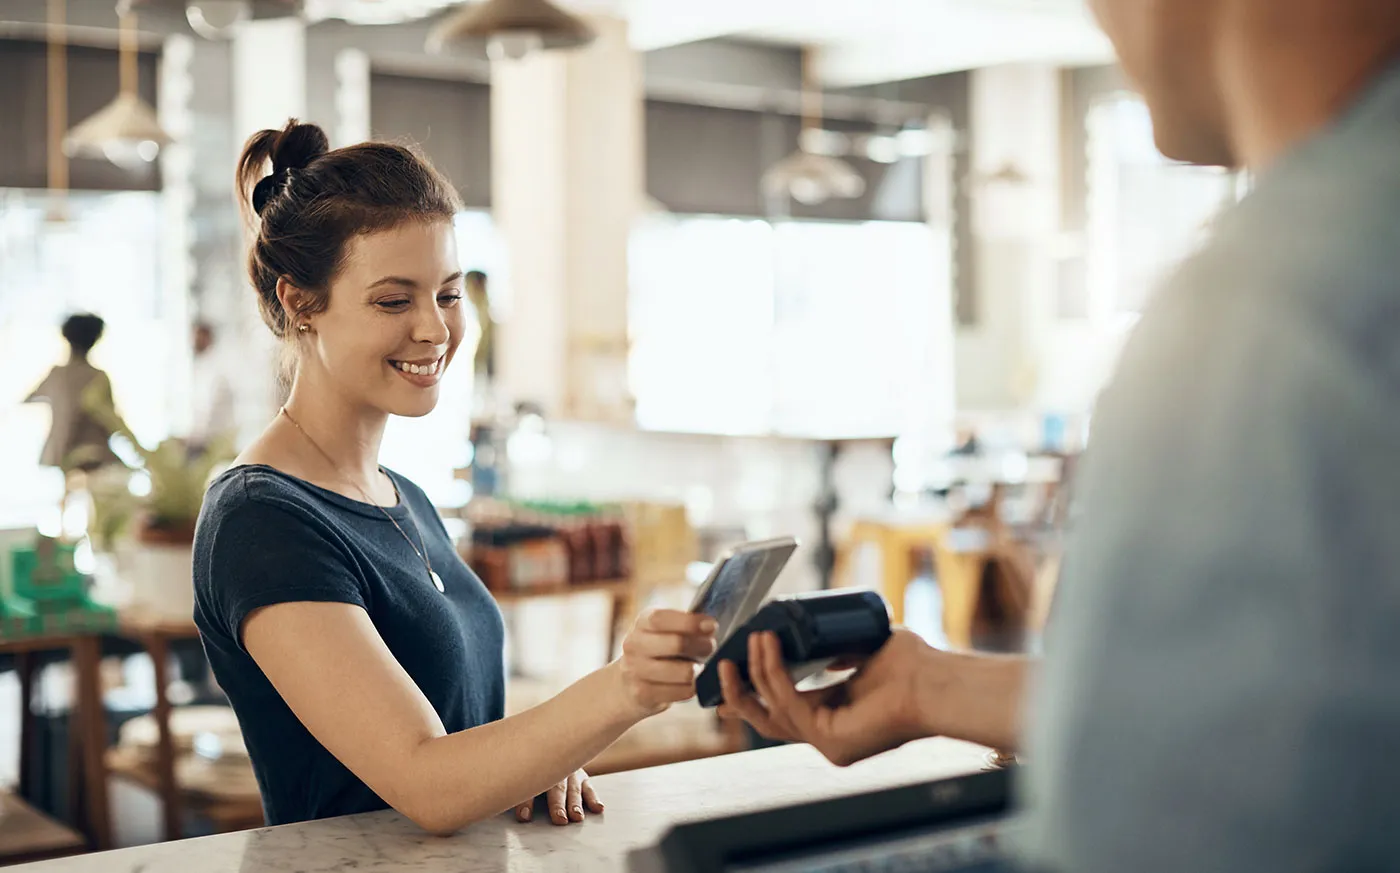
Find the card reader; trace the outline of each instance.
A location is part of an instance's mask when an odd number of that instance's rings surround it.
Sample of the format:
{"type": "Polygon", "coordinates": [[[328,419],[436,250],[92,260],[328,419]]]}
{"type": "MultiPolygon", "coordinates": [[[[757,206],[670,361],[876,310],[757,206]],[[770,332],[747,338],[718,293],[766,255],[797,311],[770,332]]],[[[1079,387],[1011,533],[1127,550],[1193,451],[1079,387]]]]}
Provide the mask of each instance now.
{"type": "Polygon", "coordinates": [[[777,634],[784,660],[795,682],[814,674],[838,659],[871,655],[880,649],[891,635],[888,605],[881,595],[870,590],[799,596],[774,600],[763,607],[747,622],[731,633],[705,665],[697,679],[697,697],[703,707],[714,707],[723,702],[718,667],[723,660],[735,662],[745,687],[751,687],[748,670],[748,637],[755,632],[771,631],[777,634]]]}

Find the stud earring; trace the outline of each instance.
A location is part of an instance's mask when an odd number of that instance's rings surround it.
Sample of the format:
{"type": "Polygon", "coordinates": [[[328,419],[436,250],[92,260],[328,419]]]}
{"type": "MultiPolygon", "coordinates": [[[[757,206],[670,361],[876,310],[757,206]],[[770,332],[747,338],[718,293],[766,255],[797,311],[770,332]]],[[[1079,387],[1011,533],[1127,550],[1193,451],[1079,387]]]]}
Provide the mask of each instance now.
{"type": "Polygon", "coordinates": [[[303,323],[298,325],[298,331],[302,333],[308,333],[310,329],[308,324],[303,323]]]}

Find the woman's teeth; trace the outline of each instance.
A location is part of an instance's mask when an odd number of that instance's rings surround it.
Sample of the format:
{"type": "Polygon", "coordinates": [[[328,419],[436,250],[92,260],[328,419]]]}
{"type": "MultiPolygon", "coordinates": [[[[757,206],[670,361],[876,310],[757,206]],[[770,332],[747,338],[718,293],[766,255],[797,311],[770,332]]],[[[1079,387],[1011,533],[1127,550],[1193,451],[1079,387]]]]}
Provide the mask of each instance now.
{"type": "Polygon", "coordinates": [[[444,360],[440,359],[428,365],[420,365],[395,361],[391,361],[392,365],[404,372],[415,375],[435,375],[441,370],[444,360]]]}

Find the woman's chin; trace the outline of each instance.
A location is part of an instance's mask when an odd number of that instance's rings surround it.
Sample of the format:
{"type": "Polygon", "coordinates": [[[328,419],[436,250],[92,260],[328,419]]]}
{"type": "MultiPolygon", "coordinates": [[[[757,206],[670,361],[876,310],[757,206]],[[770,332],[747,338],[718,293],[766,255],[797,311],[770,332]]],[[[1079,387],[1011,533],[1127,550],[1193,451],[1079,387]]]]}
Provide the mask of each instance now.
{"type": "Polygon", "coordinates": [[[414,418],[426,416],[434,410],[437,404],[439,394],[438,387],[427,389],[419,389],[414,397],[394,397],[383,407],[387,413],[401,417],[414,418]]]}

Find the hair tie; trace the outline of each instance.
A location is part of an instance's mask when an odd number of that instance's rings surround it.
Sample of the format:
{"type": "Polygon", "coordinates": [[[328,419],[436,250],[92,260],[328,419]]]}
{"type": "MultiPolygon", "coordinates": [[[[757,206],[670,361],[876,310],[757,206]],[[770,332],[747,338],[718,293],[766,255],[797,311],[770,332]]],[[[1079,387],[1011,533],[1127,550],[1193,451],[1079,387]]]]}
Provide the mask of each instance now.
{"type": "Polygon", "coordinates": [[[286,167],[263,178],[255,186],[252,193],[252,204],[255,214],[261,216],[267,205],[273,197],[284,191],[292,184],[294,169],[290,167],[286,167]]]}

